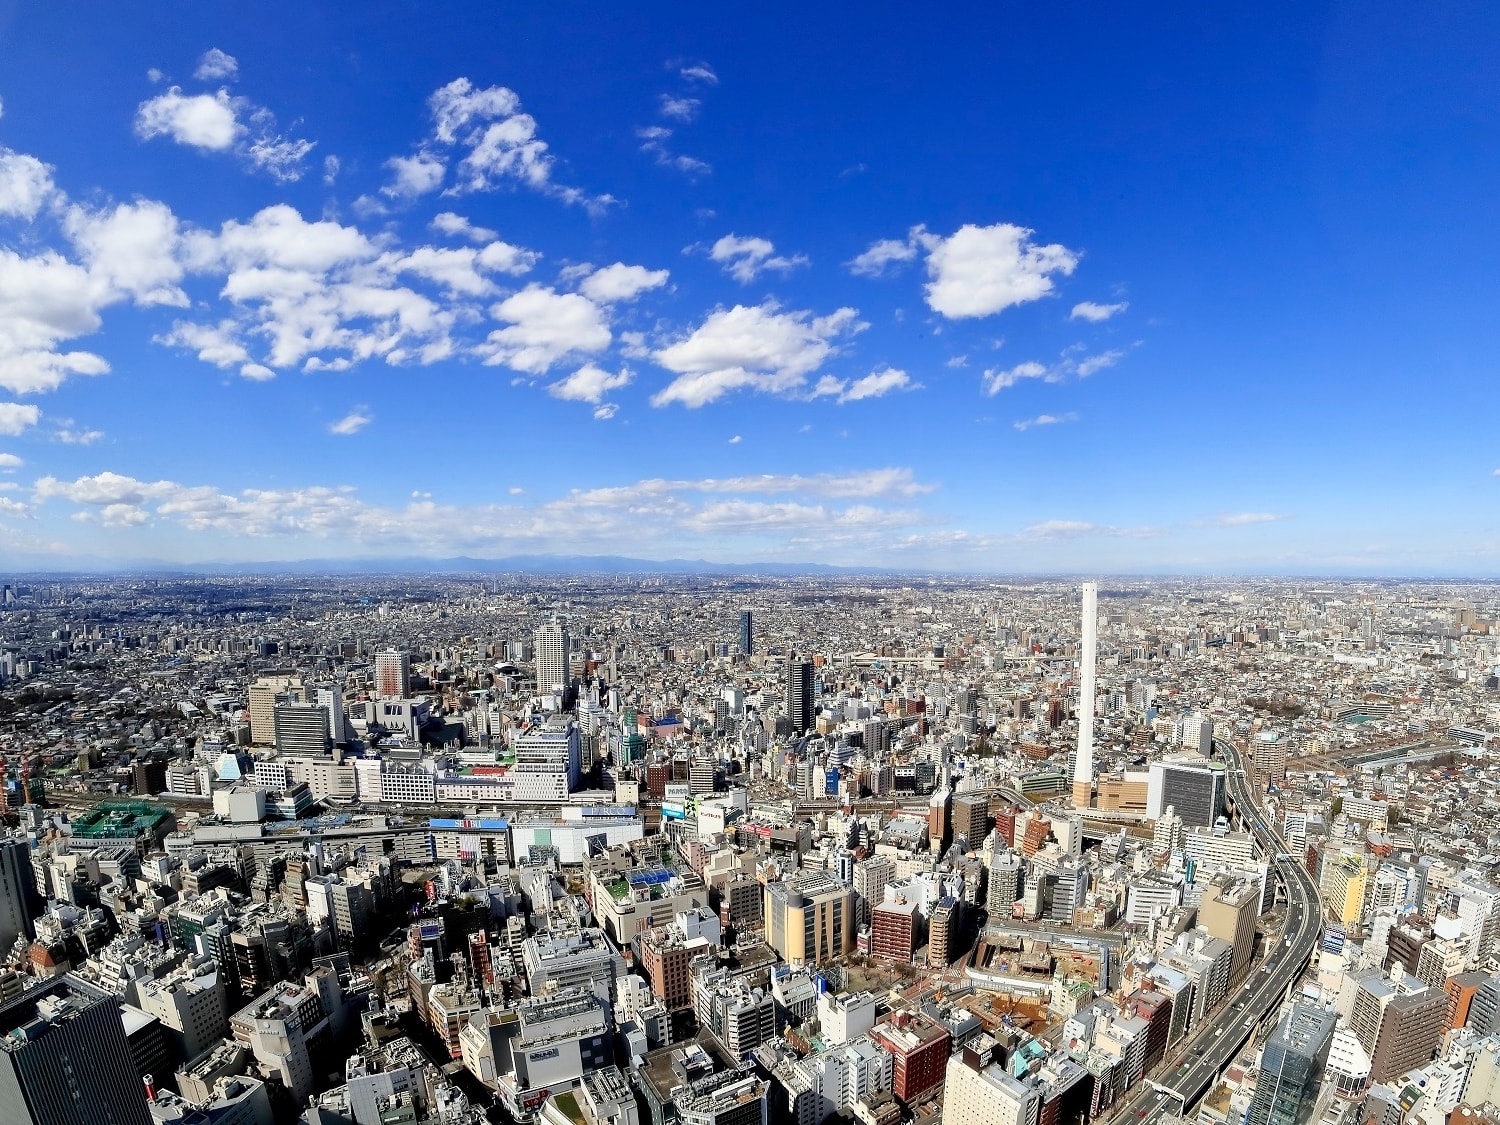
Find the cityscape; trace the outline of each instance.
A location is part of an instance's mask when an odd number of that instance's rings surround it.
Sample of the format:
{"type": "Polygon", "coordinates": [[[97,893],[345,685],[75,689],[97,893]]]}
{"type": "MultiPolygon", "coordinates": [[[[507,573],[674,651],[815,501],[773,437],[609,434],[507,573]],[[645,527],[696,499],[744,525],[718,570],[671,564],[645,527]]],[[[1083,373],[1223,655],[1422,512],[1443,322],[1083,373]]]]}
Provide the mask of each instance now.
{"type": "Polygon", "coordinates": [[[0,2],[0,1125],[1500,1125],[1500,66],[1500,4],[1329,0],[1297,4],[621,4],[483,0],[129,4],[0,2]]]}
{"type": "Polygon", "coordinates": [[[82,1105],[120,1122],[545,1122],[549,1125],[858,1122],[1437,1122],[1500,1100],[1500,884],[1495,881],[1500,596],[1492,585],[1344,581],[899,579],[603,576],[25,579],[4,585],[0,651],[5,837],[0,866],[0,986],[7,1121],[72,1121],[82,1105]]]}

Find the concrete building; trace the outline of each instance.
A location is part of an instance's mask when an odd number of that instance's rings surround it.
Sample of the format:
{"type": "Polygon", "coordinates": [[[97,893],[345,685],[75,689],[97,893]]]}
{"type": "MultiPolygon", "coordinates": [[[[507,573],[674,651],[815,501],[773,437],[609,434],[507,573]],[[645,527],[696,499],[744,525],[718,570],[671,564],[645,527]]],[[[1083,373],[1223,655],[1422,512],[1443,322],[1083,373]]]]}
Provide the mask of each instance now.
{"type": "Polygon", "coordinates": [[[765,890],[765,931],[767,943],[793,966],[825,962],[853,950],[855,941],[853,890],[827,872],[801,872],[786,880],[767,884],[765,890]]]}
{"type": "Polygon", "coordinates": [[[1036,1090],[1010,1074],[997,1062],[983,1062],[979,1052],[966,1048],[948,1059],[943,1095],[942,1118],[944,1125],[1037,1125],[1041,1108],[1041,1096],[1036,1090]]]}
{"type": "Polygon", "coordinates": [[[374,676],[375,695],[380,698],[403,698],[410,695],[411,670],[409,653],[392,649],[379,652],[375,655],[374,676]]]}
{"type": "Polygon", "coordinates": [[[870,1033],[871,1040],[891,1054],[893,1061],[892,1090],[895,1096],[910,1107],[940,1092],[944,1083],[951,1037],[946,1027],[923,1013],[902,1010],[895,1013],[886,1021],[875,1026],[870,1033]]]}
{"type": "Polygon", "coordinates": [[[1261,889],[1256,882],[1219,875],[1204,890],[1198,914],[1200,924],[1213,936],[1230,943],[1234,951],[1230,969],[1229,987],[1236,987],[1249,972],[1254,949],[1256,921],[1260,915],[1261,889]]]}

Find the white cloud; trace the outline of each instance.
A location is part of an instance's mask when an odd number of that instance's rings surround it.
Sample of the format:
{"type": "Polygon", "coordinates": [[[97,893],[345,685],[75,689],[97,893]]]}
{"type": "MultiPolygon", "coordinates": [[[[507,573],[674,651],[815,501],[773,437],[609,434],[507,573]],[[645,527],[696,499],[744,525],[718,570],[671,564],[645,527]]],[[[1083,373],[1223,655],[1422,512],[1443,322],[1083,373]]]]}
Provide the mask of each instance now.
{"type": "Polygon", "coordinates": [[[605,402],[600,404],[593,409],[593,417],[597,420],[608,420],[614,417],[617,413],[619,408],[617,404],[605,402]]]}
{"type": "Polygon", "coordinates": [[[918,225],[911,228],[906,239],[885,239],[874,242],[866,250],[846,264],[852,274],[868,277],[881,277],[894,265],[909,262],[916,258],[925,240],[929,239],[925,226],[918,225]]]}
{"type": "Polygon", "coordinates": [[[773,538],[778,542],[823,541],[829,535],[869,536],[872,542],[895,529],[932,522],[925,513],[875,504],[882,497],[911,496],[927,489],[912,482],[909,470],[890,469],[812,477],[760,476],[726,479],[646,480],[622,486],[576,491],[546,502],[459,506],[438,504],[420,490],[401,508],[363,502],[353,489],[321,486],[229,492],[210,486],[190,486],[167,480],[144,481],[110,471],[69,481],[44,476],[33,486],[32,502],[72,504],[74,519],[125,529],[161,522],[223,538],[295,537],[365,544],[384,549],[442,541],[467,550],[573,550],[590,546],[620,549],[638,541],[642,520],[682,540],[721,544],[726,537],[773,538]],[[759,497],[777,494],[808,498],[768,500],[759,497]]]}
{"type": "Polygon", "coordinates": [[[23,466],[25,462],[22,458],[15,454],[9,453],[0,453],[0,470],[10,471],[23,466]]]}
{"type": "Polygon", "coordinates": [[[578,204],[596,213],[616,201],[609,194],[592,195],[554,181],[555,161],[546,142],[537,137],[537,121],[522,110],[519,97],[506,87],[476,88],[467,77],[460,77],[435,91],[428,100],[434,121],[434,141],[459,148],[464,152],[455,170],[456,182],[449,194],[491,190],[505,182],[519,183],[570,204],[578,204]]]}
{"type": "Polygon", "coordinates": [[[217,48],[211,48],[202,55],[193,76],[200,81],[209,82],[224,80],[233,82],[238,76],[238,63],[234,57],[217,48]]]}
{"type": "Polygon", "coordinates": [[[34,405],[10,402],[12,403],[0,403],[0,435],[11,436],[19,435],[29,428],[36,425],[40,416],[40,409],[34,405]]]}
{"type": "Polygon", "coordinates": [[[373,415],[367,406],[356,406],[342,418],[332,423],[328,427],[329,433],[340,436],[351,436],[357,433],[373,421],[373,415]]]}
{"type": "Polygon", "coordinates": [[[545,373],[555,362],[572,353],[594,354],[608,348],[612,337],[599,306],[581,294],[559,293],[550,288],[533,284],[496,305],[491,311],[495,319],[509,322],[507,327],[493,331],[479,350],[487,364],[505,364],[517,370],[536,375],[545,373]]]}
{"type": "Polygon", "coordinates": [[[694,179],[712,172],[711,165],[698,158],[674,152],[668,143],[673,136],[673,129],[658,125],[639,128],[636,135],[641,140],[640,150],[652,155],[658,165],[673,168],[694,179]]]}
{"type": "Polygon", "coordinates": [[[1072,378],[1086,378],[1117,363],[1126,354],[1122,348],[1085,356],[1081,345],[1073,345],[1064,351],[1058,361],[1050,366],[1036,361],[1025,361],[1007,369],[988,369],[983,372],[981,382],[985,394],[992,396],[1025,380],[1040,379],[1048,383],[1060,383],[1072,378]]]}
{"type": "Polygon", "coordinates": [[[1083,301],[1074,305],[1070,314],[1070,319],[1081,319],[1093,322],[1100,322],[1105,321],[1127,310],[1129,306],[1127,302],[1122,302],[1110,304],[1103,304],[1090,301],[1083,301]]]}
{"type": "Polygon", "coordinates": [[[1077,413],[1069,412],[1055,415],[1044,413],[1029,419],[1019,420],[1013,423],[1013,429],[1023,432],[1032,428],[1054,425],[1077,421],[1079,417],[1077,413]]]}
{"type": "Polygon", "coordinates": [[[617,373],[611,373],[593,364],[585,364],[560,381],[550,385],[547,389],[552,396],[563,400],[584,402],[597,405],[612,391],[629,385],[634,380],[633,372],[628,368],[623,368],[617,373]]]}
{"type": "Polygon", "coordinates": [[[393,172],[392,182],[381,189],[382,194],[399,199],[410,199],[438,190],[442,185],[447,169],[446,161],[441,157],[425,151],[420,151],[408,157],[393,157],[387,161],[385,166],[393,172]]]}
{"type": "Polygon", "coordinates": [[[804,254],[790,257],[775,255],[774,245],[766,239],[755,237],[739,237],[731,233],[718,239],[709,250],[711,260],[721,264],[725,271],[741,283],[749,283],[767,270],[786,273],[800,266],[807,265],[809,260],[804,254]]]}
{"type": "Polygon", "coordinates": [[[923,385],[913,380],[905,371],[887,367],[872,372],[865,376],[848,382],[832,376],[824,376],[813,389],[812,397],[834,397],[839,404],[881,397],[895,391],[907,391],[919,389],[923,385]]]}
{"type": "Polygon", "coordinates": [[[736,434],[727,439],[727,444],[736,445],[742,443],[742,435],[736,434]]]}
{"type": "Polygon", "coordinates": [[[330,154],[324,157],[323,166],[324,170],[323,177],[323,183],[328,186],[333,185],[339,174],[341,167],[341,161],[337,155],[330,154]]]}
{"type": "Polygon", "coordinates": [[[710,85],[715,85],[719,84],[719,78],[712,68],[706,63],[697,63],[684,66],[679,69],[679,73],[684,79],[701,82],[710,85]]]}
{"type": "Polygon", "coordinates": [[[1223,527],[1241,527],[1280,521],[1289,517],[1269,512],[1240,512],[1220,515],[1213,521],[1215,525],[1223,527]]]}
{"type": "Polygon", "coordinates": [[[59,350],[64,341],[96,331],[100,325],[100,308],[120,298],[82,267],[50,249],[26,258],[11,250],[0,248],[0,387],[21,395],[53,390],[72,375],[101,375],[110,369],[104,358],[89,352],[59,350]]]}
{"type": "Polygon", "coordinates": [[[53,439],[63,444],[86,446],[93,444],[105,436],[102,431],[91,429],[76,429],[70,424],[66,424],[53,434],[53,439]]]}
{"type": "Polygon", "coordinates": [[[44,205],[54,198],[56,191],[49,166],[32,156],[15,152],[7,148],[0,147],[0,216],[16,217],[29,221],[36,217],[44,205]]]}
{"type": "Polygon", "coordinates": [[[499,237],[496,231],[472,224],[467,218],[450,211],[445,211],[434,216],[429,225],[435,231],[451,236],[464,238],[477,243],[483,243],[495,240],[499,237]]]}
{"type": "Polygon", "coordinates": [[[1159,529],[1148,527],[1119,527],[1065,519],[1052,519],[1027,526],[1022,533],[1025,538],[1045,540],[1087,537],[1129,538],[1149,538],[1160,534],[1159,529]]]}
{"type": "Polygon", "coordinates": [[[853,308],[842,308],[827,316],[814,318],[809,312],[780,312],[774,303],[757,306],[741,306],[717,310],[685,338],[654,353],[655,361],[678,376],[652,398],[653,405],[663,406],[676,401],[695,409],[736,390],[747,388],[782,395],[803,388],[807,376],[837,350],[837,341],[864,328],[853,308]]]}
{"type": "Polygon", "coordinates": [[[1032,241],[1032,230],[1012,224],[1001,223],[986,227],[967,224],[947,238],[935,238],[929,247],[926,266],[930,279],[925,288],[928,306],[948,319],[983,317],[1046,296],[1053,291],[1053,274],[1071,275],[1080,259],[1077,253],[1059,244],[1040,245],[1032,241]]]}
{"type": "Polygon", "coordinates": [[[224,88],[212,94],[185,95],[175,85],[163,93],[140,104],[135,119],[136,134],[147,140],[163,136],[199,151],[235,153],[252,168],[266,172],[279,182],[295,182],[303,173],[303,162],[316,144],[305,139],[284,137],[275,131],[275,120],[270,111],[243,98],[232,97],[224,88]]]}
{"type": "Polygon", "coordinates": [[[138,305],[186,306],[189,300],[178,285],[184,273],[181,257],[182,239],[177,218],[166,205],[156,201],[144,200],[129,204],[121,204],[108,211],[92,212],[76,206],[69,209],[63,225],[93,279],[133,298],[138,305]]]}
{"type": "Polygon", "coordinates": [[[135,124],[136,131],[145,140],[165,135],[178,143],[205,150],[222,151],[231,149],[244,131],[237,117],[233,100],[225,89],[214,94],[184,95],[179,87],[173,86],[164,93],[144,102],[138,107],[135,124]]]}
{"type": "Polygon", "coordinates": [[[641,293],[665,285],[669,277],[669,271],[664,269],[652,271],[640,266],[618,262],[592,272],[579,286],[580,291],[591,300],[604,304],[608,304],[633,300],[641,293]]]}
{"type": "Polygon", "coordinates": [[[702,104],[700,99],[689,97],[675,97],[664,92],[661,96],[660,107],[660,114],[665,118],[682,122],[690,122],[696,118],[702,104]]]}

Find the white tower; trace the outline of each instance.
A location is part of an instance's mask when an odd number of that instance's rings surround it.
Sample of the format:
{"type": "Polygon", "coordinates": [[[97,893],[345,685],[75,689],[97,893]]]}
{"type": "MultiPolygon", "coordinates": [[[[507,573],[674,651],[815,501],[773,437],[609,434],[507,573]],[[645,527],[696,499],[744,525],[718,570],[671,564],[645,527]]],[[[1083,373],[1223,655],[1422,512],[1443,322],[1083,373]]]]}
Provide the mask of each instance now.
{"type": "Polygon", "coordinates": [[[1097,583],[1087,582],[1082,585],[1082,627],[1078,713],[1079,731],[1073,782],[1073,802],[1075,807],[1089,807],[1092,802],[1093,774],[1093,731],[1095,700],[1097,606],[1097,583]]]}
{"type": "Polygon", "coordinates": [[[569,681],[569,651],[570,643],[565,624],[561,618],[554,618],[551,622],[535,629],[534,642],[537,692],[545,695],[555,690],[565,691],[569,681]]]}

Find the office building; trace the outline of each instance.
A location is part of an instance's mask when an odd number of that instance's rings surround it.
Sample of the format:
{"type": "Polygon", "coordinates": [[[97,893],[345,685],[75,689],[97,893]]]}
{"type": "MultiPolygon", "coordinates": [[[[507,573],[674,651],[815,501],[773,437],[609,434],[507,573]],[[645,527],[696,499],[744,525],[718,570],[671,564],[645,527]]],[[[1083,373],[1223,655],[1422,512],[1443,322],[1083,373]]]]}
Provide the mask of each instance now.
{"type": "Polygon", "coordinates": [[[942,1091],[949,1054],[951,1035],[943,1024],[920,1012],[901,1010],[892,1014],[888,1021],[876,1025],[869,1033],[872,1041],[891,1054],[893,1059],[892,1092],[908,1107],[942,1091]]]}
{"type": "Polygon", "coordinates": [[[1184,826],[1213,826],[1224,809],[1225,781],[1223,765],[1193,752],[1185,752],[1167,756],[1150,764],[1147,795],[1147,816],[1153,819],[1161,816],[1167,807],[1172,807],[1184,826]]]}
{"type": "Polygon", "coordinates": [[[75,976],[65,975],[38,984],[0,1006],[0,1120],[7,1125],[149,1125],[141,1074],[136,1073],[129,1051],[118,997],[75,976]]]}
{"type": "Polygon", "coordinates": [[[0,839],[0,953],[8,952],[19,936],[34,938],[33,919],[38,911],[36,874],[33,869],[30,847],[24,834],[18,833],[0,839]]]}
{"type": "Polygon", "coordinates": [[[275,743],[274,708],[278,701],[302,699],[302,687],[299,679],[289,674],[278,674],[259,677],[248,689],[248,709],[252,743],[269,747],[275,743]]]}
{"type": "Polygon", "coordinates": [[[1247,1118],[1247,1125],[1305,1125],[1317,1100],[1337,1021],[1335,1012],[1304,1003],[1296,1003],[1283,1018],[1263,1049],[1255,1091],[1247,1118]]]}
{"type": "Polygon", "coordinates": [[[786,880],[767,884],[765,888],[765,932],[767,942],[792,966],[822,963],[853,950],[855,942],[853,889],[826,872],[801,872],[786,880]]]}
{"type": "Polygon", "coordinates": [[[317,703],[307,702],[277,702],[273,711],[276,747],[278,754],[290,756],[323,756],[328,754],[332,744],[329,710],[317,703]]]}
{"type": "Polygon", "coordinates": [[[1037,1090],[1012,1075],[999,1062],[985,1061],[981,1052],[966,1048],[948,1059],[943,1093],[942,1120],[945,1125],[1037,1125],[1041,1109],[1041,1096],[1037,1090]]]}
{"type": "Polygon", "coordinates": [[[1073,782],[1073,802],[1076,807],[1089,807],[1092,803],[1093,779],[1093,734],[1096,682],[1097,583],[1087,582],[1082,585],[1082,633],[1080,651],[1080,671],[1078,709],[1078,742],[1075,756],[1073,782]]]}
{"type": "Polygon", "coordinates": [[[990,832],[989,808],[990,796],[984,793],[966,793],[953,797],[951,813],[951,825],[954,838],[964,837],[970,851],[977,851],[990,832]]]}
{"type": "Polygon", "coordinates": [[[410,695],[411,671],[410,656],[407,652],[391,649],[377,653],[375,659],[375,691],[377,696],[383,698],[401,698],[410,695]]]}
{"type": "Polygon", "coordinates": [[[1372,1060],[1372,1081],[1379,1083],[1390,1082],[1431,1060],[1445,1030],[1448,998],[1442,990],[1421,985],[1415,978],[1397,969],[1390,977],[1373,975],[1361,981],[1355,994],[1349,1025],[1372,1060]]]}
{"type": "Polygon", "coordinates": [[[564,621],[555,617],[552,621],[537,628],[534,633],[534,647],[537,691],[542,694],[566,691],[570,681],[569,655],[570,641],[564,621]]]}
{"type": "Polygon", "coordinates": [[[1253,954],[1257,920],[1261,912],[1261,890],[1259,884],[1247,879],[1237,879],[1231,876],[1218,876],[1205,888],[1199,907],[1199,923],[1213,936],[1228,942],[1233,949],[1229,984],[1231,988],[1242,982],[1249,971],[1253,954]]]}
{"type": "Polygon", "coordinates": [[[749,609],[740,611],[739,620],[739,647],[740,653],[747,656],[753,654],[753,638],[752,615],[749,609]]]}
{"type": "Polygon", "coordinates": [[[789,659],[786,670],[786,712],[792,733],[801,734],[811,729],[814,722],[813,666],[811,662],[799,659],[794,655],[789,659]]]}

